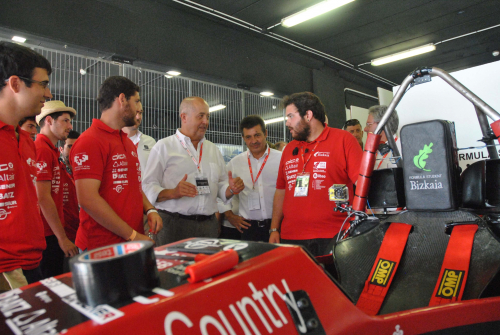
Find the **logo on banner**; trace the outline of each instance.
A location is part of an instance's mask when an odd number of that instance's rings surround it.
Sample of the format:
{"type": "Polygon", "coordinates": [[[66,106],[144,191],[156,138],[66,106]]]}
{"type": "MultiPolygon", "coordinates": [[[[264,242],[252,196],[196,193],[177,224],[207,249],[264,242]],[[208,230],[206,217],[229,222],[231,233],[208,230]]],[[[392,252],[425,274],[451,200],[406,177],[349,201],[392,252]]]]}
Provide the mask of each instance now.
{"type": "Polygon", "coordinates": [[[450,299],[458,297],[465,273],[465,271],[445,269],[439,288],[438,292],[437,292],[436,296],[441,298],[450,299]]]}
{"type": "Polygon", "coordinates": [[[397,263],[395,262],[383,259],[379,259],[379,260],[373,275],[370,281],[370,283],[376,285],[384,287],[386,286],[393,273],[395,267],[397,263]]]}
{"type": "Polygon", "coordinates": [[[75,155],[74,157],[74,161],[77,165],[81,166],[85,161],[88,161],[88,155],[83,154],[81,155],[75,155]]]}
{"type": "Polygon", "coordinates": [[[419,154],[415,156],[414,157],[413,161],[415,166],[420,169],[424,171],[432,171],[429,169],[425,169],[426,163],[426,159],[430,158],[429,157],[428,155],[434,151],[430,148],[432,148],[433,144],[432,141],[430,144],[426,145],[425,144],[423,150],[419,150],[419,154]]]}

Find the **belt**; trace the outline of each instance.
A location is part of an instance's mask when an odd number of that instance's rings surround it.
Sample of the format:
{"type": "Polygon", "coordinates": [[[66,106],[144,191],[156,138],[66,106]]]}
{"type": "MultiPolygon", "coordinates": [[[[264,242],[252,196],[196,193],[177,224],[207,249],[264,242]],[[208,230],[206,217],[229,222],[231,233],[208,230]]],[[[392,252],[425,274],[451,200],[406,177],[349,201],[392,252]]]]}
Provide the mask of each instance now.
{"type": "Polygon", "coordinates": [[[158,209],[158,211],[169,215],[174,217],[183,219],[197,221],[199,222],[209,220],[213,218],[214,217],[213,213],[212,215],[185,215],[178,213],[169,212],[164,210],[158,209]]]}
{"type": "Polygon", "coordinates": [[[259,228],[268,227],[270,226],[272,220],[270,219],[267,219],[263,220],[245,220],[250,223],[256,223],[259,228]]]}

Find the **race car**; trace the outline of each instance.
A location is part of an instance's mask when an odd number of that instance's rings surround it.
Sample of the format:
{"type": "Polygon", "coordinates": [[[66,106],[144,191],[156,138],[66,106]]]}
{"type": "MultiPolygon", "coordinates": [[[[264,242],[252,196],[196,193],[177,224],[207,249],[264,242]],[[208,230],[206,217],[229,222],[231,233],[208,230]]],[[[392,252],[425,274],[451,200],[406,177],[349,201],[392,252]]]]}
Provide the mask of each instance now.
{"type": "Polygon", "coordinates": [[[422,68],[413,72],[405,79],[374,134],[369,133],[352,206],[334,192],[333,210],[347,211],[346,228],[332,240],[331,253],[315,258],[301,247],[219,239],[194,238],[155,248],[148,242],[130,242],[95,249],[74,257],[71,261],[72,272],[0,294],[0,334],[7,334],[296,334],[448,334],[492,333],[500,330],[500,299],[499,295],[500,243],[498,232],[500,198],[498,157],[473,164],[461,173],[458,166],[453,124],[443,120],[433,120],[405,126],[401,131],[402,155],[397,168],[374,172],[373,167],[381,133],[390,115],[410,85],[427,82],[434,76],[439,76],[472,102],[477,109],[494,121],[490,129],[485,117],[478,116],[488,146],[500,135],[500,115],[452,77],[438,68],[422,68]],[[399,211],[374,216],[366,212],[367,198],[373,206],[406,208],[399,211]],[[370,183],[379,189],[370,193],[370,183]]]}

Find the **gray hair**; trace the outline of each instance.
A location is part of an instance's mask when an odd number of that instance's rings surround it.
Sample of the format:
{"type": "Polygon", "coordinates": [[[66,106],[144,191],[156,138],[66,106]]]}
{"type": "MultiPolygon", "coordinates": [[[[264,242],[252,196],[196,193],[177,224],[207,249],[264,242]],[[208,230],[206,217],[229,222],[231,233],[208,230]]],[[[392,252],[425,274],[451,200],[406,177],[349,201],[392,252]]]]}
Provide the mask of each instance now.
{"type": "MultiPolygon", "coordinates": [[[[382,118],[386,112],[388,108],[387,106],[381,105],[376,105],[369,108],[368,113],[372,115],[374,122],[380,122],[382,118]]],[[[392,133],[392,135],[396,135],[399,125],[399,118],[396,110],[394,110],[389,119],[387,123],[389,129],[392,133]]]]}

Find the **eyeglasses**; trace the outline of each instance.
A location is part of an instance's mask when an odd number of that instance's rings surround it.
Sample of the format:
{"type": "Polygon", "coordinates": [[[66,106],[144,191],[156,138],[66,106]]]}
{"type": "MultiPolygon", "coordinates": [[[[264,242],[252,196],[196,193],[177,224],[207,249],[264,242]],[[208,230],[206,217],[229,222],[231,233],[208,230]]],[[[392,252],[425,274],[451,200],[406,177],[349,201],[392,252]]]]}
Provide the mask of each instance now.
{"type": "Polygon", "coordinates": [[[344,128],[350,126],[354,126],[359,124],[360,126],[360,124],[359,120],[355,119],[349,119],[351,120],[347,120],[344,125],[344,128]]]}
{"type": "Polygon", "coordinates": [[[366,125],[368,127],[374,125],[372,124],[377,124],[380,122],[370,122],[372,123],[367,122],[366,125]]]}
{"type": "Polygon", "coordinates": [[[18,76],[19,78],[29,82],[32,83],[36,83],[40,85],[43,89],[46,89],[49,85],[49,81],[38,81],[23,77],[19,76],[18,76]]]}

